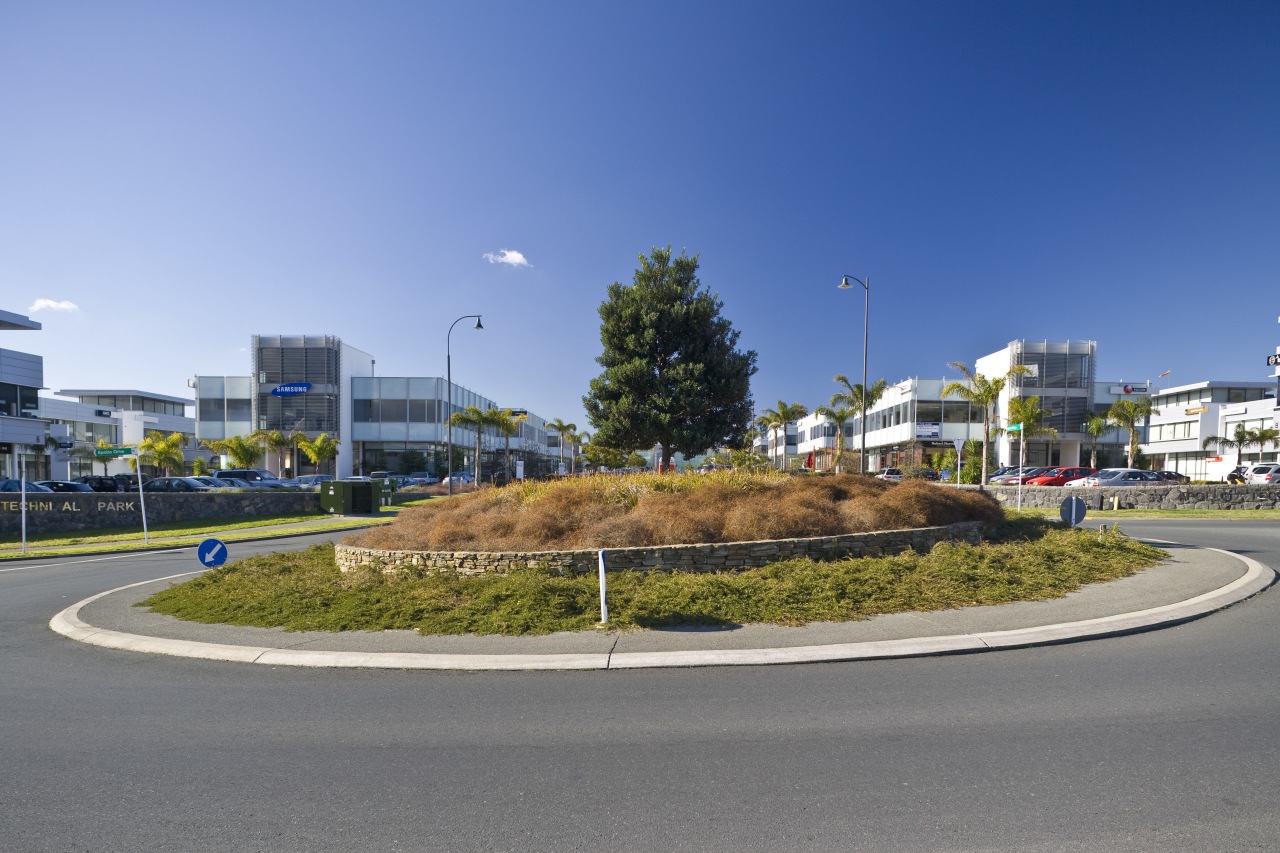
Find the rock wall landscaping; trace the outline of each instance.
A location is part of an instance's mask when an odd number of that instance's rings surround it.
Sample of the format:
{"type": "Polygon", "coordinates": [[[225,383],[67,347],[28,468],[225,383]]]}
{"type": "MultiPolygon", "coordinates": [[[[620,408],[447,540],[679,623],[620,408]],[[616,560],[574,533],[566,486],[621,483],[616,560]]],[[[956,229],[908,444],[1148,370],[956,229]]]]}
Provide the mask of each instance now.
{"type": "MultiPolygon", "coordinates": [[[[1083,499],[1088,510],[1113,509],[1113,501],[1118,500],[1118,509],[1182,510],[1191,509],[1280,509],[1280,485],[1229,485],[1225,484],[1193,485],[1170,484],[1145,487],[1107,487],[1101,488],[1023,487],[1021,501],[1023,507],[1058,508],[1064,499],[1073,496],[1083,499]]],[[[985,489],[1004,506],[1017,507],[1018,498],[1016,486],[989,485],[985,489]]],[[[977,489],[977,486],[960,486],[964,489],[977,489]]]]}
{"type": "MultiPolygon", "coordinates": [[[[786,559],[807,558],[823,561],[845,557],[878,556],[900,553],[912,549],[925,554],[940,541],[963,541],[976,544],[981,540],[981,522],[964,522],[948,526],[823,537],[712,544],[606,549],[606,570],[676,570],[694,572],[713,572],[763,566],[786,559]]],[[[335,557],[342,572],[365,566],[377,566],[390,573],[405,569],[466,574],[503,573],[516,568],[544,565],[567,572],[584,573],[598,571],[598,550],[527,552],[424,552],[357,548],[338,543],[335,557]]]]}
{"type": "MultiPolygon", "coordinates": [[[[240,492],[178,494],[148,493],[145,499],[148,526],[171,522],[262,516],[303,515],[320,512],[320,498],[317,492],[240,492]]],[[[127,493],[43,493],[27,495],[26,529],[28,534],[82,531],[116,527],[141,529],[142,523],[140,498],[137,492],[127,493]]],[[[0,497],[0,536],[15,541],[20,535],[22,523],[20,493],[2,493],[0,497]]]]}

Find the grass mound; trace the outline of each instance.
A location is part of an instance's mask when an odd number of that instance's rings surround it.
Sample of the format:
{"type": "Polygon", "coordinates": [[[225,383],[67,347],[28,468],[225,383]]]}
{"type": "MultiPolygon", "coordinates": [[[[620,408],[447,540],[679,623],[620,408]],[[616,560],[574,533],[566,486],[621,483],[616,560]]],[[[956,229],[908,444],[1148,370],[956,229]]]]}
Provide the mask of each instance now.
{"type": "MultiPolygon", "coordinates": [[[[980,546],[939,544],[927,556],[909,552],[895,557],[850,559],[827,563],[788,561],[761,568],[721,574],[621,572],[609,575],[610,627],[626,629],[674,626],[718,626],[752,623],[795,625],[811,622],[856,620],[883,613],[923,611],[1059,597],[1086,584],[1125,576],[1162,560],[1163,552],[1130,539],[1114,528],[1099,536],[1095,531],[1064,528],[1041,519],[1018,519],[1002,527],[1000,542],[980,546]]],[[[308,551],[246,558],[159,593],[140,605],[190,621],[327,631],[409,629],[425,634],[541,634],[594,629],[599,612],[597,578],[527,568],[507,575],[463,576],[405,572],[387,574],[371,569],[341,574],[334,563],[332,546],[316,546],[308,551]]]]}
{"type": "Polygon", "coordinates": [[[403,509],[394,523],[347,538],[345,544],[376,549],[438,551],[519,551],[564,550],[712,543],[821,536],[941,525],[963,521],[999,522],[1004,518],[998,503],[986,494],[938,487],[922,481],[891,483],[852,474],[818,477],[800,477],[725,471],[708,474],[639,474],[620,477],[603,476],[521,483],[403,509]]]}

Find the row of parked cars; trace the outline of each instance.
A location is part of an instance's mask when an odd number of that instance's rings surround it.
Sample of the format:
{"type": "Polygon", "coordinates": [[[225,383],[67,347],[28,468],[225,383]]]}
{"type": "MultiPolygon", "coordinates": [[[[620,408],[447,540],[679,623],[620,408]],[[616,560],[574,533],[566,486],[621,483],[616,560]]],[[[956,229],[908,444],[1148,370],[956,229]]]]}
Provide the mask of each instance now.
{"type": "MultiPolygon", "coordinates": [[[[270,472],[262,469],[223,469],[199,476],[142,478],[142,490],[148,492],[196,492],[226,489],[262,490],[267,489],[320,490],[322,483],[336,479],[329,474],[309,474],[290,479],[280,479],[270,472]]],[[[68,481],[60,480],[26,481],[25,491],[33,493],[64,492],[94,492],[113,493],[138,491],[138,476],[134,474],[118,474],[113,476],[99,475],[86,475],[68,481]]],[[[430,485],[441,481],[425,471],[405,476],[388,472],[374,472],[370,477],[354,477],[350,479],[369,481],[375,479],[390,479],[396,488],[430,485]]],[[[25,489],[19,479],[0,480],[0,492],[20,492],[25,489]]],[[[473,482],[472,474],[456,472],[450,476],[456,486],[473,482]]]]}
{"type": "Polygon", "coordinates": [[[1004,466],[988,478],[988,483],[1010,485],[1085,487],[1157,485],[1173,482],[1186,483],[1191,481],[1185,475],[1172,471],[1151,471],[1133,468],[1107,468],[1096,470],[1086,467],[1022,467],[1004,466]]]}

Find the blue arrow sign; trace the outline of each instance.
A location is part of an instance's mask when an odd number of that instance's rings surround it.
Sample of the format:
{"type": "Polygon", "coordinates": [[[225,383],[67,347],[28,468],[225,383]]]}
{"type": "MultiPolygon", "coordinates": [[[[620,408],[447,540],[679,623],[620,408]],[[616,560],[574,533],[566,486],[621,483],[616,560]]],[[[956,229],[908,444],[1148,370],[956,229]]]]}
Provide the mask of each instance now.
{"type": "Polygon", "coordinates": [[[223,565],[227,558],[227,548],[223,542],[215,538],[205,539],[197,548],[197,555],[200,562],[207,567],[217,567],[223,565]]]}

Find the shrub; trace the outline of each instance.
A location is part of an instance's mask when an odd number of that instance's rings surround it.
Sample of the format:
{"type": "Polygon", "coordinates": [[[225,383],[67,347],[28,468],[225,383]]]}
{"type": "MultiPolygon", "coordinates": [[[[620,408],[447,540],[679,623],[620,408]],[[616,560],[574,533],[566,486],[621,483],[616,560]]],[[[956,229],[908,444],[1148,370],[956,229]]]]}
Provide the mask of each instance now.
{"type": "Polygon", "coordinates": [[[534,551],[708,543],[821,536],[940,525],[975,520],[993,524],[1003,519],[999,504],[987,494],[945,488],[922,481],[887,482],[852,474],[797,478],[773,473],[725,471],[708,474],[638,474],[621,477],[601,476],[521,483],[403,509],[395,523],[350,536],[345,542],[358,547],[394,550],[455,551],[534,551]]]}

